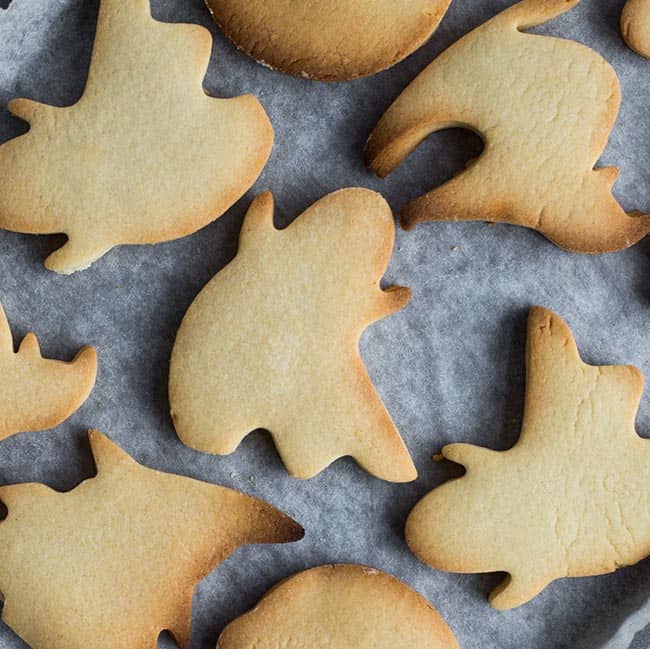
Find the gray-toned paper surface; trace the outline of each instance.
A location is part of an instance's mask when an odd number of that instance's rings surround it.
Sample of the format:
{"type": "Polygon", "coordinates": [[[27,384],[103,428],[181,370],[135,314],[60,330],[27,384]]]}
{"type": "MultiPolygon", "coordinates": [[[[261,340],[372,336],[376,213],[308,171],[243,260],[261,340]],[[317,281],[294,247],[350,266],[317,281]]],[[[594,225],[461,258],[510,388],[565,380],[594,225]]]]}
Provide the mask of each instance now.
{"type": "MultiPolygon", "coordinates": [[[[459,36],[510,4],[510,0],[456,0],[432,41],[402,64],[372,78],[332,85],[291,78],[262,67],[240,53],[215,29],[201,0],[153,0],[153,14],[161,20],[197,22],[208,27],[216,38],[205,90],[217,96],[256,94],[267,109],[277,133],[273,156],[255,187],[227,214],[195,235],[165,245],[116,248],[88,270],[66,278],[44,270],[43,259],[64,241],[64,237],[35,237],[0,231],[0,295],[16,339],[33,329],[48,356],[70,358],[82,344],[96,344],[100,356],[97,386],[82,410],[53,432],[18,435],[0,445],[0,484],[40,480],[59,490],[69,489],[95,472],[84,430],[99,427],[145,465],[234,487],[266,499],[296,518],[306,529],[306,538],[297,544],[241,548],[198,586],[194,600],[193,649],[212,649],[224,624],[251,607],[276,581],[305,568],[329,562],[360,562],[394,573],[426,596],[452,626],[463,649],[647,649],[650,636],[650,564],[647,560],[611,575],[555,582],[527,606],[503,614],[490,609],[485,595],[502,577],[446,574],[426,567],[408,552],[402,535],[407,512],[427,491],[459,471],[430,459],[447,442],[464,441],[504,450],[516,442],[523,413],[525,318],[532,303],[551,307],[569,322],[585,360],[596,364],[633,363],[650,377],[650,240],[621,253],[591,257],[563,252],[530,230],[482,224],[426,224],[408,233],[399,230],[386,282],[411,286],[414,300],[405,310],[372,326],[362,338],[362,355],[417,464],[420,476],[413,484],[392,485],[370,477],[349,460],[341,460],[307,483],[288,477],[267,434],[256,431],[229,457],[211,457],[184,447],[173,432],[167,398],[168,360],[180,319],[201,287],[235,255],[242,216],[253,195],[266,188],[275,192],[277,224],[284,226],[321,195],[344,186],[365,186],[383,192],[395,209],[443,181],[481,150],[477,136],[455,130],[434,135],[386,180],[378,180],[363,166],[363,144],[380,115],[416,73],[459,36]]],[[[10,116],[5,107],[11,97],[26,97],[58,105],[74,103],[83,90],[96,18],[98,0],[14,0],[0,18],[0,142],[25,131],[27,125],[10,116]]],[[[614,192],[626,208],[650,212],[650,64],[623,46],[617,26],[623,0],[585,0],[574,10],[536,31],[579,40],[605,55],[621,77],[624,101],[602,163],[622,168],[614,192]]],[[[639,434],[650,437],[650,398],[645,394],[638,418],[639,434]]],[[[0,625],[0,648],[17,649],[26,646],[6,627],[0,625]]]]}

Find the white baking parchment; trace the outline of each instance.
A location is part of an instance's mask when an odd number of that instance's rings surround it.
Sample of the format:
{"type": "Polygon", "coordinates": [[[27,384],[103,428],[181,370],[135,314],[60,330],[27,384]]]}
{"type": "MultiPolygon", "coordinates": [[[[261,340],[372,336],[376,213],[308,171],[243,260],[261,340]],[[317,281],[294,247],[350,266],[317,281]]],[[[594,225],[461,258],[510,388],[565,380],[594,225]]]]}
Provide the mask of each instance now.
{"type": "MultiPolygon", "coordinates": [[[[647,649],[650,645],[650,562],[645,561],[607,576],[556,581],[531,603],[505,614],[491,609],[485,597],[502,576],[444,574],[421,564],[406,548],[402,531],[408,511],[427,492],[460,470],[430,459],[445,443],[463,441],[505,450],[516,441],[522,417],[526,320],[528,307],[538,303],[559,312],[570,324],[585,360],[596,364],[633,363],[650,376],[650,240],[621,253],[591,257],[563,252],[532,231],[503,225],[431,223],[397,234],[395,252],[385,282],[411,286],[414,300],[406,309],[370,327],[362,339],[362,355],[417,464],[420,476],[413,484],[393,485],[374,479],[345,458],[306,483],[287,476],[267,433],[255,432],[229,457],[208,456],[184,447],[173,432],[167,397],[168,360],[182,316],[202,286],[234,256],[243,213],[256,192],[271,188],[277,201],[276,223],[286,225],[317,198],[342,186],[365,186],[383,192],[395,209],[446,179],[480,151],[480,140],[466,131],[436,133],[386,180],[379,180],[363,166],[363,144],[379,117],[414,75],[457,38],[510,4],[510,0],[455,0],[436,34],[421,50],[388,72],[348,83],[328,84],[292,78],[262,67],[237,51],[215,27],[201,0],[153,0],[153,12],[160,20],[198,22],[212,31],[215,46],[204,88],[214,96],[257,94],[270,115],[277,135],[273,154],[256,186],[223,217],[194,235],[163,245],[116,248],[86,271],[65,278],[44,270],[43,259],[64,241],[64,237],[35,237],[0,231],[0,296],[16,338],[36,330],[46,355],[69,359],[82,344],[94,344],[100,353],[97,385],[86,404],[67,422],[50,432],[19,435],[0,444],[0,484],[37,480],[66,491],[95,472],[85,432],[90,426],[103,430],[144,465],[234,487],[268,500],[304,525],[307,537],[295,544],[241,548],[198,586],[194,600],[192,649],[212,649],[225,624],[251,607],[272,584],[302,569],[329,562],[358,562],[391,572],[426,596],[451,625],[463,649],[647,649]]],[[[24,96],[60,106],[75,102],[83,90],[97,14],[98,0],[14,0],[0,15],[0,142],[24,132],[27,126],[6,112],[7,100],[24,96]]],[[[574,10],[536,31],[571,38],[593,46],[613,64],[621,78],[624,101],[602,164],[622,168],[614,192],[626,208],[650,212],[650,64],[624,46],[617,27],[623,0],[585,0],[574,10]]],[[[650,395],[644,395],[638,418],[639,434],[650,435],[650,395]]],[[[1,626],[0,649],[26,647],[7,627],[1,626]]],[[[173,646],[163,635],[160,646],[173,646]]]]}

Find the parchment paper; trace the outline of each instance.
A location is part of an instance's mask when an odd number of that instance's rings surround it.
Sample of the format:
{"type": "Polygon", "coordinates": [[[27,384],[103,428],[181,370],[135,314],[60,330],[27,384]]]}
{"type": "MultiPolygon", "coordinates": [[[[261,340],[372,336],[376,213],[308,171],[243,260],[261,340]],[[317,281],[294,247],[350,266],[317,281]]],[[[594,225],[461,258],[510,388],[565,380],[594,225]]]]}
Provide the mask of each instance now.
{"type": "MultiPolygon", "coordinates": [[[[409,308],[371,327],[362,338],[362,353],[371,374],[413,455],[421,477],[411,485],[392,485],[370,477],[349,460],[340,460],[314,480],[303,482],[288,477],[266,432],[252,433],[232,456],[221,458],[197,453],[179,443],[170,421],[167,394],[168,360],[180,319],[201,287],[234,256],[243,212],[256,192],[272,188],[277,202],[277,224],[286,224],[323,194],[341,187],[360,185],[382,191],[395,209],[446,179],[481,150],[478,137],[456,130],[433,136],[384,182],[367,171],[362,162],[363,143],[381,114],[416,73],[459,36],[510,4],[510,0],[455,0],[439,30],[425,47],[394,69],[371,78],[332,85],[296,79],[264,69],[239,52],[215,29],[201,0],[153,0],[154,15],[162,20],[197,22],[209,28],[216,39],[205,88],[217,97],[256,93],[270,114],[277,135],[272,158],[253,190],[222,218],[194,235],[168,244],[115,249],[89,270],[67,278],[46,271],[41,261],[65,239],[0,233],[0,297],[17,338],[35,329],[46,354],[69,359],[83,343],[98,346],[100,362],[97,386],[82,410],[53,432],[18,435],[0,445],[0,484],[40,480],[59,490],[68,490],[95,472],[84,430],[99,427],[145,465],[231,486],[266,499],[296,518],[307,529],[306,538],[298,544],[241,548],[199,586],[194,599],[193,649],[212,649],[224,624],[251,607],[276,581],[305,568],[328,562],[360,562],[391,572],[415,587],[438,608],[456,633],[463,649],[647,649],[650,645],[650,563],[646,561],[611,575],[555,582],[530,604],[503,614],[489,608],[485,595],[502,577],[446,574],[429,569],[409,553],[402,536],[406,514],[424,494],[459,470],[430,460],[445,442],[463,441],[505,450],[517,440],[523,407],[525,326],[528,307],[537,303],[552,308],[569,321],[585,359],[593,363],[634,363],[650,377],[650,240],[622,253],[593,257],[564,253],[531,230],[482,224],[430,224],[397,234],[395,254],[385,281],[411,286],[415,295],[409,308]]],[[[4,108],[11,97],[27,97],[59,105],[74,103],[83,90],[97,12],[98,0],[15,0],[0,16],[0,142],[27,129],[4,108]]],[[[589,43],[613,64],[621,78],[624,103],[602,163],[622,168],[615,192],[626,208],[650,212],[650,115],[648,111],[650,64],[623,46],[617,27],[623,0],[584,0],[576,9],[538,31],[589,43]]],[[[638,418],[638,431],[646,437],[650,431],[650,398],[645,394],[638,418]]],[[[25,647],[7,627],[0,627],[0,648],[25,647]]],[[[164,636],[160,646],[173,646],[164,636]]]]}

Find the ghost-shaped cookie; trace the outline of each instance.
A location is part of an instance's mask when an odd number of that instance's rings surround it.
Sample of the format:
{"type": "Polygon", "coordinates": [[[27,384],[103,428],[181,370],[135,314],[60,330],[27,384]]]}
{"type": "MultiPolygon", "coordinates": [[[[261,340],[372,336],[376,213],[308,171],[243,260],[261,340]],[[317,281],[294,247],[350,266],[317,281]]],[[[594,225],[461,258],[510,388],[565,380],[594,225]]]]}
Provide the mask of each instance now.
{"type": "Polygon", "coordinates": [[[228,625],[218,640],[217,649],[312,649],[323,647],[344,649],[458,649],[458,645],[452,632],[437,611],[418,593],[394,577],[378,570],[362,566],[341,564],[316,567],[297,574],[276,585],[253,609],[228,625]]]}
{"type": "Polygon", "coordinates": [[[621,17],[621,31],[624,39],[628,46],[642,56],[650,59],[650,0],[628,0],[624,7],[621,17]]]}
{"type": "Polygon", "coordinates": [[[98,474],[65,494],[38,483],[0,487],[0,498],[9,511],[0,525],[0,591],[4,597],[3,621],[34,649],[154,649],[161,631],[168,629],[181,649],[189,645],[192,595],[196,584],[240,545],[255,543],[280,543],[298,540],[303,533],[299,525],[266,503],[232,490],[177,475],[163,473],[141,466],[99,432],[91,430],[90,439],[98,474]]]}
{"type": "Polygon", "coordinates": [[[207,96],[201,86],[211,52],[211,34],[199,25],[162,23],[152,18],[148,0],[101,0],[96,35],[86,87],[80,100],[70,107],[55,107],[20,98],[9,103],[9,110],[30,123],[30,131],[0,146],[0,228],[33,234],[66,233],[69,241],[46,260],[47,268],[67,274],[87,267],[113,247],[122,244],[154,243],[179,238],[195,231],[222,215],[254,182],[267,161],[273,142],[273,129],[260,103],[252,95],[224,100],[207,96]]]}
{"type": "Polygon", "coordinates": [[[340,456],[351,456],[365,469],[379,478],[398,482],[414,480],[417,472],[401,437],[374,388],[361,359],[358,346],[360,335],[369,324],[405,307],[411,291],[396,286],[383,291],[378,284],[390,258],[395,235],[391,209],[380,195],[365,189],[345,189],[320,199],[283,231],[273,225],[273,200],[269,192],[258,197],[251,206],[242,227],[238,256],[207,284],[191,305],[179,328],[171,358],[169,392],[173,421],[180,439],[191,447],[208,453],[225,454],[233,452],[245,435],[258,428],[268,429],[289,472],[299,478],[311,478],[340,456]]]}
{"type": "Polygon", "coordinates": [[[95,383],[97,368],[97,353],[93,347],[83,347],[71,362],[46,359],[41,356],[37,337],[32,332],[26,335],[15,353],[11,332],[4,310],[0,304],[0,441],[17,433],[43,430],[57,426],[70,416],[85,402],[95,383]]]}
{"type": "Polygon", "coordinates": [[[408,229],[423,221],[463,221],[476,220],[508,223],[533,228],[564,249],[587,253],[600,253],[626,248],[645,236],[650,229],[650,216],[625,213],[611,192],[619,170],[613,167],[594,168],[611,132],[617,115],[621,97],[619,81],[613,68],[596,52],[576,42],[522,32],[543,23],[575,6],[579,0],[522,0],[469,33],[440,55],[407,87],[379,121],[366,145],[367,164],[381,176],[386,176],[431,133],[454,126],[475,130],[486,143],[483,153],[454,178],[402,208],[399,221],[408,229]]]}
{"type": "Polygon", "coordinates": [[[634,564],[650,554],[650,482],[647,475],[650,464],[650,441],[637,436],[634,422],[643,387],[641,372],[632,366],[589,366],[582,361],[568,326],[553,312],[537,307],[531,310],[528,323],[526,400],[521,438],[512,449],[502,452],[465,444],[453,444],[443,448],[442,456],[465,467],[466,474],[434,490],[416,505],[406,523],[406,539],[412,551],[433,568],[462,573],[505,571],[509,575],[490,595],[491,604],[498,609],[509,609],[528,602],[554,580],[563,577],[593,576],[611,572],[619,567],[634,564]]]}
{"type": "Polygon", "coordinates": [[[446,13],[451,0],[333,0],[304,1],[300,0],[205,0],[215,21],[236,46],[264,65],[304,78],[339,81],[372,74],[396,64],[417,49],[431,36],[446,13]]]}

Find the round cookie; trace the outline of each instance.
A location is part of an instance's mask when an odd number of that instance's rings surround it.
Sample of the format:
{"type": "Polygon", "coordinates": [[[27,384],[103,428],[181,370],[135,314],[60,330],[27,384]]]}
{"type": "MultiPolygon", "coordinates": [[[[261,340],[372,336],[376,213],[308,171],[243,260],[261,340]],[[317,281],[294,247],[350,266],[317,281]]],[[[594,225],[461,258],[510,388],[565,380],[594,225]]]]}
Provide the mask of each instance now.
{"type": "Polygon", "coordinates": [[[217,649],[312,649],[323,647],[354,649],[393,649],[397,647],[412,649],[459,649],[452,632],[439,614],[421,595],[391,575],[359,565],[327,565],[305,571],[286,579],[266,594],[254,609],[235,620],[227,626],[218,640],[217,649]]]}
{"type": "Polygon", "coordinates": [[[205,0],[215,21],[236,46],[261,63],[278,70],[307,78],[334,81],[346,80],[376,73],[397,63],[417,49],[430,37],[444,16],[451,0],[312,0],[205,0]]]}
{"type": "Polygon", "coordinates": [[[623,10],[621,17],[621,32],[626,43],[629,47],[642,56],[650,59],[650,0],[628,0],[623,10]]]}

